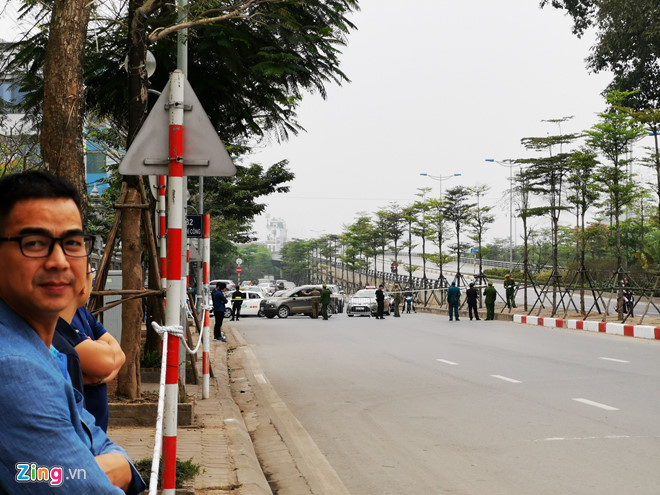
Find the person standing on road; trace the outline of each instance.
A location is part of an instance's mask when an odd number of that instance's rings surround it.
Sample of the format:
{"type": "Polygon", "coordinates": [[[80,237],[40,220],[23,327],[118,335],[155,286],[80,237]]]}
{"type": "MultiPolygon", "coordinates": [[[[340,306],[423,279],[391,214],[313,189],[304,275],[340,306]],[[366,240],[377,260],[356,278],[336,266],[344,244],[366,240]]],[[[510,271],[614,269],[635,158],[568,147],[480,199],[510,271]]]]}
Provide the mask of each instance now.
{"type": "Polygon", "coordinates": [[[319,314],[321,301],[321,293],[315,286],[311,292],[310,292],[312,308],[312,318],[317,319],[319,314]]]}
{"type": "Polygon", "coordinates": [[[375,293],[377,305],[376,319],[384,319],[384,293],[383,291],[384,287],[381,283],[375,293]]]}
{"type": "Polygon", "coordinates": [[[323,320],[328,320],[328,307],[331,301],[331,291],[328,289],[326,284],[323,284],[322,289],[320,295],[321,311],[323,320]]]}
{"type": "Polygon", "coordinates": [[[411,288],[406,287],[405,291],[403,293],[405,308],[405,312],[409,314],[411,312],[411,308],[414,312],[416,312],[413,304],[413,298],[414,300],[413,292],[409,289],[411,288]]]}
{"type": "Polygon", "coordinates": [[[241,308],[246,296],[247,295],[240,291],[240,287],[237,286],[235,291],[232,294],[232,314],[231,321],[237,321],[239,320],[241,308]]]}
{"type": "Polygon", "coordinates": [[[456,321],[460,321],[459,316],[458,310],[460,299],[460,289],[457,287],[455,282],[452,282],[447,292],[447,297],[449,312],[449,321],[453,321],[454,317],[456,321]]]}
{"type": "Polygon", "coordinates": [[[394,284],[393,289],[394,294],[393,294],[394,316],[395,317],[400,317],[400,308],[399,310],[402,300],[402,295],[401,290],[398,284],[394,284]]]}
{"type": "Polygon", "coordinates": [[[468,311],[470,320],[474,319],[473,318],[473,312],[475,320],[480,320],[477,310],[477,304],[478,292],[475,288],[474,282],[469,284],[469,288],[466,291],[466,299],[468,307],[468,311]]]}
{"type": "Polygon", "coordinates": [[[486,320],[494,320],[494,309],[495,303],[497,296],[497,290],[493,287],[493,283],[489,282],[487,287],[485,289],[483,294],[485,297],[485,302],[487,311],[486,320]]]}
{"type": "Polygon", "coordinates": [[[218,282],[216,285],[216,289],[213,294],[214,318],[215,318],[214,333],[214,340],[219,341],[226,342],[226,338],[223,336],[222,327],[224,317],[228,301],[225,294],[227,290],[225,282],[218,282]]]}
{"type": "Polygon", "coordinates": [[[510,275],[506,275],[504,282],[504,285],[507,303],[507,308],[516,308],[515,297],[515,291],[516,283],[510,275]]]}

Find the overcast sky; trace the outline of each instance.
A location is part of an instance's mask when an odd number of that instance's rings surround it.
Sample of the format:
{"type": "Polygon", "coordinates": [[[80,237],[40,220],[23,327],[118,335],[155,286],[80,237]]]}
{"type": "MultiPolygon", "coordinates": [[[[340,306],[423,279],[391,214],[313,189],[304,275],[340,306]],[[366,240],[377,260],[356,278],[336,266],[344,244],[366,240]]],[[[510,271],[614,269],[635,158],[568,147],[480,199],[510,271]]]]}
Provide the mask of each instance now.
{"type": "MultiPolygon", "coordinates": [[[[508,168],[486,163],[484,158],[511,159],[527,155],[520,143],[521,138],[559,133],[556,125],[542,121],[574,115],[573,120],[563,126],[563,132],[578,132],[592,126],[605,106],[601,93],[611,79],[609,74],[588,74],[584,61],[592,43],[591,35],[581,40],[571,34],[571,20],[555,9],[538,9],[538,0],[473,0],[469,2],[438,0],[360,0],[361,11],[352,18],[359,29],[351,34],[341,56],[341,68],[352,81],[341,86],[329,86],[327,100],[308,94],[298,109],[299,121],[308,130],[282,144],[262,142],[261,149],[247,160],[268,165],[287,158],[296,176],[289,194],[268,198],[266,214],[257,218],[254,227],[264,241],[266,216],[285,219],[290,238],[309,238],[343,231],[361,212],[372,213],[395,201],[404,206],[412,203],[419,188],[432,186],[434,195],[439,193],[439,183],[419,174],[423,172],[438,176],[463,174],[443,182],[442,187],[490,185],[486,203],[494,206],[496,221],[486,238],[509,238],[508,168]]],[[[13,20],[4,11],[0,24],[5,39],[13,20]]],[[[565,214],[564,223],[573,220],[565,214]]]]}
{"type": "MultiPolygon", "coordinates": [[[[509,186],[507,168],[484,162],[485,158],[505,159],[526,156],[520,138],[558,133],[558,126],[541,121],[573,115],[574,119],[563,127],[564,132],[577,132],[592,126],[605,106],[601,93],[610,80],[609,74],[588,74],[584,64],[592,39],[580,40],[571,34],[571,20],[555,9],[539,10],[537,0],[475,0],[468,2],[437,0],[360,0],[361,11],[353,17],[358,30],[352,33],[343,52],[341,67],[352,83],[329,87],[327,101],[313,95],[306,97],[299,109],[300,121],[307,131],[283,144],[270,143],[251,159],[266,165],[287,158],[296,177],[289,193],[268,200],[267,215],[286,220],[289,238],[307,238],[344,231],[342,226],[352,224],[359,212],[372,213],[395,201],[404,206],[413,202],[419,187],[432,187],[437,196],[440,183],[419,175],[422,171],[439,177],[460,172],[462,176],[443,181],[442,190],[458,185],[473,186],[486,183],[492,188],[485,201],[493,206],[497,220],[487,237],[509,238],[508,199],[503,198],[509,186]]],[[[254,223],[259,235],[265,236],[265,214],[254,223]]]]}

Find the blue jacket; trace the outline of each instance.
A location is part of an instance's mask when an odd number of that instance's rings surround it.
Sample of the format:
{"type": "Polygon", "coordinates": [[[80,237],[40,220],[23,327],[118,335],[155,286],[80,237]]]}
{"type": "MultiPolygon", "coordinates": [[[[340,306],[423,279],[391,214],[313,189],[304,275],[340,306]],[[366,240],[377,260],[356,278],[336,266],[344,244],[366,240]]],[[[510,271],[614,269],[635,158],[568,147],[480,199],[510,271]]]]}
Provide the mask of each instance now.
{"type": "Polygon", "coordinates": [[[226,305],[228,301],[221,289],[217,289],[213,294],[213,305],[215,314],[220,314],[224,313],[226,309],[226,305]]]}
{"type": "Polygon", "coordinates": [[[460,290],[457,286],[453,285],[451,286],[450,286],[447,292],[447,298],[448,302],[453,304],[459,302],[461,294],[460,290]]]}
{"type": "MultiPolygon", "coordinates": [[[[113,486],[95,460],[96,454],[119,453],[128,458],[124,450],[109,440],[106,434],[95,424],[93,416],[83,408],[82,394],[74,390],[66,372],[66,357],[47,347],[32,327],[0,300],[0,432],[0,493],[44,494],[53,492],[53,486],[61,486],[65,493],[80,494],[96,494],[123,493],[121,489],[113,486]],[[49,481],[35,481],[31,480],[32,463],[37,468],[46,468],[49,472],[49,481]]],[[[131,463],[133,475],[129,493],[140,493],[146,486],[131,463]]]]}

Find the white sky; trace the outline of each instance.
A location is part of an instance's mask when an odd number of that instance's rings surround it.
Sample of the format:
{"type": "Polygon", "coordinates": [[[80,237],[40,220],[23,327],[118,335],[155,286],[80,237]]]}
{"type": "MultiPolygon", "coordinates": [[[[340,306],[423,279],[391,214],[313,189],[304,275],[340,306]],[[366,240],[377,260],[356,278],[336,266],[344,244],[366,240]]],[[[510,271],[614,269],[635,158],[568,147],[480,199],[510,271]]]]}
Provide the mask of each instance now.
{"type": "MultiPolygon", "coordinates": [[[[341,57],[341,68],[353,82],[341,86],[328,86],[328,100],[309,94],[298,109],[299,122],[308,130],[282,144],[269,142],[247,160],[267,166],[286,158],[296,176],[289,194],[267,198],[267,213],[257,218],[254,226],[261,240],[265,240],[266,215],[286,220],[289,239],[317,237],[324,234],[341,233],[361,212],[372,213],[395,201],[404,206],[413,202],[420,187],[431,187],[437,195],[439,182],[418,175],[423,172],[442,177],[460,172],[462,176],[443,181],[443,191],[456,185],[473,186],[487,183],[491,188],[484,202],[493,206],[496,219],[486,238],[509,238],[508,168],[486,163],[484,158],[513,159],[527,155],[519,141],[524,137],[557,134],[557,126],[543,121],[573,115],[573,120],[563,125],[563,132],[577,132],[591,127],[605,106],[601,93],[611,79],[609,74],[588,74],[584,62],[593,40],[590,36],[581,40],[571,34],[571,20],[555,9],[538,9],[538,0],[474,0],[467,2],[440,0],[360,0],[361,10],[352,18],[359,29],[351,34],[341,57]]],[[[11,39],[16,16],[5,10],[0,17],[0,31],[5,39],[11,39]]],[[[564,222],[572,222],[570,215],[563,216],[564,222]]]]}
{"type": "MultiPolygon", "coordinates": [[[[299,110],[300,121],[307,131],[281,145],[272,142],[251,159],[265,165],[287,158],[296,177],[289,194],[268,199],[267,215],[286,220],[289,238],[310,238],[343,231],[343,226],[353,223],[359,211],[372,213],[395,201],[404,206],[413,202],[418,188],[431,186],[438,195],[438,182],[418,175],[422,172],[444,176],[460,172],[462,176],[443,181],[442,190],[458,185],[473,186],[484,183],[492,187],[485,202],[495,207],[496,222],[486,237],[508,238],[509,228],[508,169],[496,164],[486,164],[485,158],[505,159],[526,156],[520,141],[523,137],[557,134],[557,126],[541,121],[574,115],[572,122],[563,125],[563,132],[577,132],[592,126],[606,105],[600,94],[610,80],[609,74],[588,74],[584,63],[592,40],[580,40],[571,34],[571,19],[552,8],[538,9],[538,0],[475,0],[468,2],[437,0],[360,0],[361,10],[353,19],[359,29],[352,34],[343,52],[341,68],[353,82],[340,87],[329,86],[327,101],[313,95],[306,98],[299,110]]],[[[258,233],[265,241],[266,214],[254,223],[258,233]]]]}

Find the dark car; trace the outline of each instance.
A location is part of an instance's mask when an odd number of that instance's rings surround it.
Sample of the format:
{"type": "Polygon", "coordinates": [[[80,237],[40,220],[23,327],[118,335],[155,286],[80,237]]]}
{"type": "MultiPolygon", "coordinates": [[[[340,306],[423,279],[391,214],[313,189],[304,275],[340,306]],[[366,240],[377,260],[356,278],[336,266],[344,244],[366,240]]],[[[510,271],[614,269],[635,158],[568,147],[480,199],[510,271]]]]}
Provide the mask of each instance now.
{"type": "MultiPolygon", "coordinates": [[[[323,285],[305,285],[292,288],[286,291],[280,297],[268,297],[262,300],[261,305],[261,311],[266,317],[271,318],[277,316],[280,318],[286,318],[290,315],[301,314],[308,316],[312,316],[312,300],[311,291],[315,288],[321,291],[323,285]]],[[[336,286],[328,283],[327,287],[331,292],[331,302],[328,308],[328,315],[339,313],[343,310],[343,297],[336,286]]]]}

